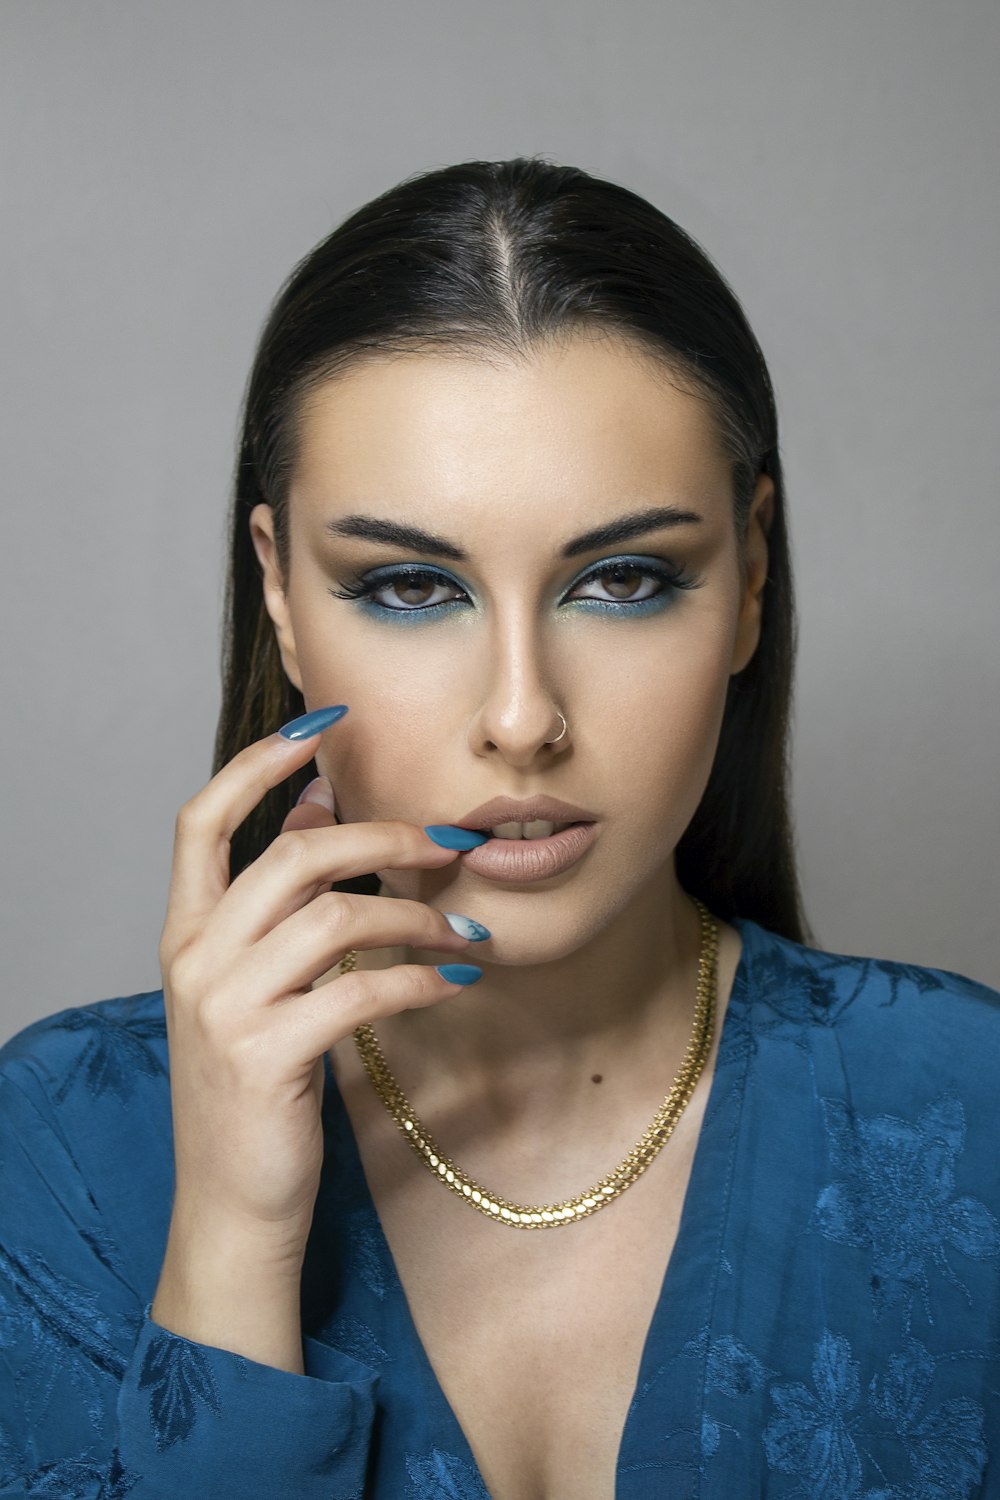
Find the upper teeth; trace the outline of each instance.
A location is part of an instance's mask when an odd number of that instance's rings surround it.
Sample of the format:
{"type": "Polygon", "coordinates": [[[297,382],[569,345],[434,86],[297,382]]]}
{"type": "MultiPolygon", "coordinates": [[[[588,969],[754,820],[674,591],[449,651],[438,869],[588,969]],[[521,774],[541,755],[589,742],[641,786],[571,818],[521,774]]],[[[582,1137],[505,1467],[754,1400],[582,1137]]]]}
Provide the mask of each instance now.
{"type": "Polygon", "coordinates": [[[495,826],[490,830],[494,837],[512,839],[546,837],[571,825],[567,823],[558,823],[540,820],[525,822],[507,822],[495,826]]]}

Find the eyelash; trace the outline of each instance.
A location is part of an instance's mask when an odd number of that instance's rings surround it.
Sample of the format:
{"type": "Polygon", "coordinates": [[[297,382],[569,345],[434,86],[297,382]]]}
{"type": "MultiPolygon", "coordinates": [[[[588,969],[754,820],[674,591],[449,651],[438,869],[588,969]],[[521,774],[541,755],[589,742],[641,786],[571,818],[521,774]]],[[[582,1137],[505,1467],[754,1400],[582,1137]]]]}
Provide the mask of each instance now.
{"type": "MultiPolygon", "coordinates": [[[[598,605],[602,612],[620,613],[640,610],[643,606],[664,605],[675,591],[698,588],[703,580],[698,576],[673,566],[623,558],[610,563],[603,563],[572,585],[577,588],[591,581],[625,571],[652,578],[664,586],[657,592],[634,601],[587,598],[570,602],[598,605]]],[[[342,581],[339,589],[330,588],[328,592],[335,597],[348,600],[367,600],[402,581],[419,584],[425,581],[439,581],[464,593],[456,583],[437,570],[419,566],[394,568],[367,578],[357,576],[342,581]]],[[[370,607],[385,614],[414,615],[433,613],[459,603],[460,599],[441,600],[434,604],[396,607],[374,603],[370,607]]]]}

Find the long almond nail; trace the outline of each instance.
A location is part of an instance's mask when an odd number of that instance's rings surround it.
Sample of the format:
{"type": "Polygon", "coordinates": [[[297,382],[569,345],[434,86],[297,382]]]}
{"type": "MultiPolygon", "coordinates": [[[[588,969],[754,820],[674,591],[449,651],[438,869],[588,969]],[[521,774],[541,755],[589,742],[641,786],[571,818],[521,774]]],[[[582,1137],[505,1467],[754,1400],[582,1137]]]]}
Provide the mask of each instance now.
{"type": "Polygon", "coordinates": [[[488,841],[489,835],[472,830],[468,830],[454,825],[426,825],[423,831],[437,844],[449,849],[466,850],[479,846],[488,841]]]}
{"type": "Polygon", "coordinates": [[[437,967],[437,971],[447,982],[463,985],[468,985],[476,982],[483,976],[483,970],[477,965],[447,964],[437,967]]]}
{"type": "Polygon", "coordinates": [[[491,931],[482,924],[473,919],[456,913],[444,912],[445,919],[456,933],[467,940],[476,941],[482,941],[492,936],[491,931]]]}
{"type": "Polygon", "coordinates": [[[288,740],[295,742],[310,738],[324,730],[341,718],[348,710],[348,705],[335,705],[310,712],[300,716],[281,727],[278,733],[288,740]]]}

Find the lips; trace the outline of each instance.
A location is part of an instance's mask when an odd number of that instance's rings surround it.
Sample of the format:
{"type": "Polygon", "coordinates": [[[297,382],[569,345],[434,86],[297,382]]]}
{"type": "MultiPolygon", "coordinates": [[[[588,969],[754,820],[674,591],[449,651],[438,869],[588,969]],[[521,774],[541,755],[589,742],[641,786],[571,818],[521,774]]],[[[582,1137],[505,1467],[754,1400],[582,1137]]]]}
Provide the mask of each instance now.
{"type": "Polygon", "coordinates": [[[495,797],[473,809],[460,818],[450,820],[457,826],[478,831],[492,830],[507,823],[523,824],[539,821],[564,825],[576,823],[594,823],[597,819],[597,814],[585,808],[549,795],[537,795],[520,800],[507,796],[495,797]]]}
{"type": "Polygon", "coordinates": [[[507,884],[535,883],[561,874],[578,863],[593,845],[598,835],[598,824],[592,822],[574,824],[562,831],[543,838],[531,839],[489,838],[487,842],[460,855],[461,868],[488,879],[507,884]]]}

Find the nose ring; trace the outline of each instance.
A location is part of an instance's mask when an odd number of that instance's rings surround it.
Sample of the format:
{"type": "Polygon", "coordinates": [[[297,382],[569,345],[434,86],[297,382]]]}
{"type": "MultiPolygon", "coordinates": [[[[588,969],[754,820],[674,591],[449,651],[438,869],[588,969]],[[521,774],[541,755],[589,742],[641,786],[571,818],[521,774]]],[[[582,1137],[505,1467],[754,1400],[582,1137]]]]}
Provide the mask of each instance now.
{"type": "Polygon", "coordinates": [[[563,727],[561,733],[552,740],[545,741],[545,743],[555,743],[562,739],[566,733],[567,727],[567,723],[565,718],[560,711],[559,716],[562,721],[563,727]]]}

